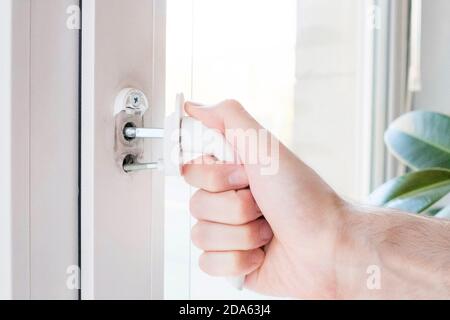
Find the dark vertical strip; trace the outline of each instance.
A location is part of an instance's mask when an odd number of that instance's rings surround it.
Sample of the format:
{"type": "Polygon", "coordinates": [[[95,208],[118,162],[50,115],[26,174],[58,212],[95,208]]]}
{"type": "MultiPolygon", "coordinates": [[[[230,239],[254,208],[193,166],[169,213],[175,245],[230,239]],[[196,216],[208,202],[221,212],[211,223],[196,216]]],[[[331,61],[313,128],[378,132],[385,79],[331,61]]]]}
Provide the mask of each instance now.
{"type": "Polygon", "coordinates": [[[78,300],[81,300],[81,285],[82,287],[81,278],[81,218],[81,158],[81,142],[82,136],[81,132],[82,124],[82,15],[82,0],[79,0],[80,14],[79,44],[78,49],[78,264],[80,272],[79,275],[79,282],[80,288],[78,291],[78,300]]]}

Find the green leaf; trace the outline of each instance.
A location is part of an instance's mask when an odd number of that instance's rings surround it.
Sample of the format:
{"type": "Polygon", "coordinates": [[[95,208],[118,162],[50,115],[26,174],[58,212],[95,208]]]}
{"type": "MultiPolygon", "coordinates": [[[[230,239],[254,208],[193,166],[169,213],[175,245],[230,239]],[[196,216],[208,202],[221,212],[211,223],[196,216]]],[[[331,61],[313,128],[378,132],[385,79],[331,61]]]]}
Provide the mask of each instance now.
{"type": "Polygon", "coordinates": [[[435,217],[441,218],[450,219],[450,206],[448,206],[444,208],[435,215],[435,217]]]}
{"type": "Polygon", "coordinates": [[[450,169],[450,117],[446,115],[437,113],[421,111],[416,111],[407,114],[399,118],[391,124],[385,134],[385,142],[391,152],[401,161],[410,167],[416,170],[430,168],[445,168],[450,169]]]}
{"type": "Polygon", "coordinates": [[[436,214],[437,214],[442,210],[444,209],[441,207],[432,207],[428,209],[425,211],[421,213],[428,216],[436,216],[436,214]]]}
{"type": "Polygon", "coordinates": [[[401,210],[414,213],[420,213],[427,209],[450,192],[450,170],[444,169],[427,169],[419,171],[412,172],[400,177],[391,180],[386,183],[373,192],[369,198],[369,203],[376,206],[382,206],[401,210]]]}

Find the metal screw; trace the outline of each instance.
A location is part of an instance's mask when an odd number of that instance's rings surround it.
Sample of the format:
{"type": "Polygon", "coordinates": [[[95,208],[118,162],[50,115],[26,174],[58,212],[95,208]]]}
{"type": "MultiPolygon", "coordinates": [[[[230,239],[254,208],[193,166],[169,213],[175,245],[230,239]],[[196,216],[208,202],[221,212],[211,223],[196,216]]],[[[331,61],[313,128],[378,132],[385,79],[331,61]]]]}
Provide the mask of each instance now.
{"type": "Polygon", "coordinates": [[[141,104],[141,95],[137,93],[132,93],[130,98],[131,100],[131,104],[132,102],[133,107],[138,108],[141,104]]]}

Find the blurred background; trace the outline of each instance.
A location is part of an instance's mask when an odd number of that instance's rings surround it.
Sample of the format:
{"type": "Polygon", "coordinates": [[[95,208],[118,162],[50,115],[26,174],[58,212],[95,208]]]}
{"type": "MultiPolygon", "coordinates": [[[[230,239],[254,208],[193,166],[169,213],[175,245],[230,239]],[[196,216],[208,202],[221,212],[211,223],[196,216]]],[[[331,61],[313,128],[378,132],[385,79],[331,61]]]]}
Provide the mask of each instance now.
{"type": "MultiPolygon", "coordinates": [[[[405,168],[389,155],[383,142],[383,133],[389,123],[400,115],[412,110],[428,110],[450,113],[450,96],[448,86],[450,79],[450,19],[450,0],[425,1],[417,0],[339,0],[167,0],[167,62],[166,98],[169,114],[177,92],[184,92],[188,99],[205,103],[212,103],[228,98],[238,99],[256,119],[313,168],[342,196],[352,201],[363,202],[371,190],[386,180],[404,172],[405,168]]],[[[200,271],[197,262],[199,251],[190,244],[190,227],[195,223],[188,213],[189,196],[195,191],[176,178],[169,177],[166,184],[165,269],[165,297],[171,299],[196,299],[259,298],[248,291],[238,293],[222,279],[211,278],[200,271]]]]}

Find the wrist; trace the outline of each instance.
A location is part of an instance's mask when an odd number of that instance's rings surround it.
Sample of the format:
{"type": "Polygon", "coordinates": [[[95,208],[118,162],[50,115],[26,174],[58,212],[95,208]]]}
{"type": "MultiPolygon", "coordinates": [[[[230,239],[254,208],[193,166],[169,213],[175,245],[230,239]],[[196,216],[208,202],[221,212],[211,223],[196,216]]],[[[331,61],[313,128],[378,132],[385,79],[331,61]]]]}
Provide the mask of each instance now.
{"type": "Polygon", "coordinates": [[[372,299],[435,298],[450,298],[450,222],[376,208],[360,208],[348,205],[336,255],[336,270],[337,298],[348,299],[372,299]]]}
{"type": "Polygon", "coordinates": [[[347,205],[342,216],[342,221],[336,248],[335,264],[336,268],[336,299],[347,299],[370,298],[375,293],[373,288],[382,286],[376,274],[381,274],[380,259],[378,255],[377,245],[380,241],[379,234],[375,229],[379,228],[374,221],[373,217],[363,212],[350,204],[347,205]],[[369,280],[368,276],[372,276],[369,280]]]}

